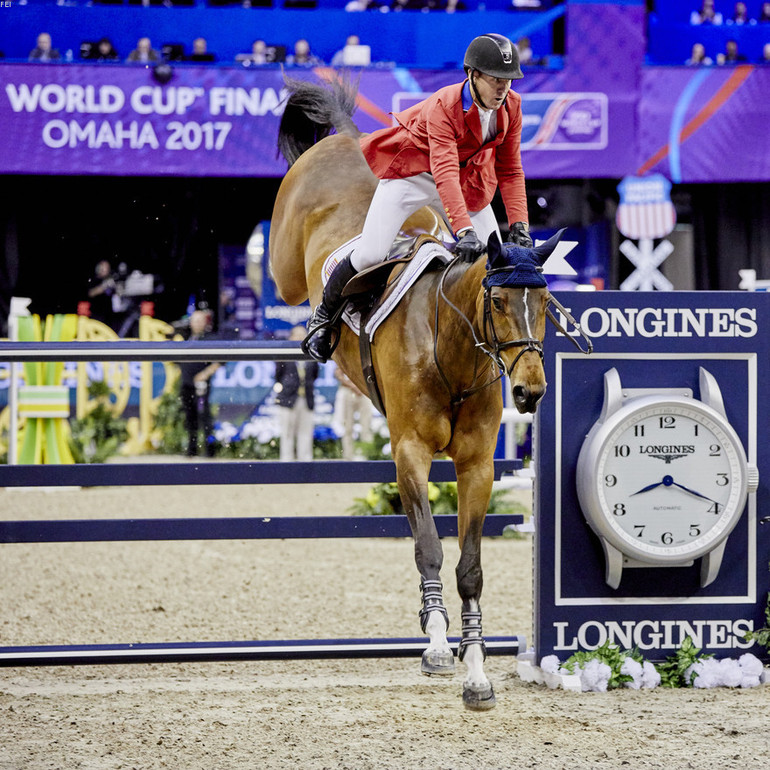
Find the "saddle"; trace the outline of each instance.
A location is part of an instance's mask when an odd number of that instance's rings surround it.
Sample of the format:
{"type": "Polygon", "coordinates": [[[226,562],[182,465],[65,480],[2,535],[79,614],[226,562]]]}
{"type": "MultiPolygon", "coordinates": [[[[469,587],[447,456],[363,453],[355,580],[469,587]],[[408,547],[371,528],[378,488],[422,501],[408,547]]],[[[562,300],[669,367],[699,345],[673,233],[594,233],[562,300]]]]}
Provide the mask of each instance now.
{"type": "MultiPolygon", "coordinates": [[[[385,261],[359,272],[346,284],[342,294],[354,311],[360,313],[359,336],[359,350],[362,368],[369,396],[373,404],[382,415],[387,415],[377,381],[371,351],[371,335],[367,330],[368,322],[398,288],[408,266],[421,247],[428,243],[444,244],[440,239],[432,235],[424,233],[408,241],[398,244],[402,251],[401,255],[391,256],[385,261]]],[[[426,267],[426,272],[445,266],[435,261],[426,267]]]]}

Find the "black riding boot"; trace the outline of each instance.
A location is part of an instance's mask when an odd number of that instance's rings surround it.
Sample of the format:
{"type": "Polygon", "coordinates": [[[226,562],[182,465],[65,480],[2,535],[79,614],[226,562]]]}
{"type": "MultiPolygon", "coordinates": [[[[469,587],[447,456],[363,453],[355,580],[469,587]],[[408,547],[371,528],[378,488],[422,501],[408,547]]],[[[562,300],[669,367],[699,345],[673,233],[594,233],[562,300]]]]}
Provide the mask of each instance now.
{"type": "Polygon", "coordinates": [[[336,265],[329,278],[324,289],[321,302],[312,314],[307,325],[308,333],[301,345],[303,351],[312,358],[321,363],[326,362],[331,356],[339,339],[339,321],[336,317],[344,304],[342,292],[346,284],[357,272],[350,264],[350,253],[336,265]]]}

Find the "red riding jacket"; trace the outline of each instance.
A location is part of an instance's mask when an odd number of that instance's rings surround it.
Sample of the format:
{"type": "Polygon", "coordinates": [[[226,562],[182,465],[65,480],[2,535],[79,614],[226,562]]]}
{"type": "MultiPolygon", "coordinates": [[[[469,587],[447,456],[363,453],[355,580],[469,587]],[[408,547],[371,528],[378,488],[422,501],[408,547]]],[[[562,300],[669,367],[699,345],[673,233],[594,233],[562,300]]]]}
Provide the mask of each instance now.
{"type": "Polygon", "coordinates": [[[380,179],[403,178],[429,171],[433,176],[454,232],[472,226],[468,213],[479,211],[491,202],[499,185],[509,222],[528,222],[524,176],[520,155],[520,139],[522,123],[521,96],[511,90],[505,102],[491,118],[497,121],[498,133],[492,141],[484,144],[478,108],[471,98],[467,79],[462,83],[442,88],[425,100],[395,115],[398,126],[378,130],[361,138],[361,146],[365,157],[374,174],[380,179]]]}

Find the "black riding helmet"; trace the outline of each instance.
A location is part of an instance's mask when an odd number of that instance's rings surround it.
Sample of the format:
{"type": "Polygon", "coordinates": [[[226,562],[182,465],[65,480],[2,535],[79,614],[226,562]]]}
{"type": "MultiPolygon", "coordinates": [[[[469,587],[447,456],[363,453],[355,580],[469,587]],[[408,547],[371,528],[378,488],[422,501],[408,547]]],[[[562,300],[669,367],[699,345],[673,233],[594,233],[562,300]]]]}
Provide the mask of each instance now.
{"type": "Polygon", "coordinates": [[[515,45],[505,36],[494,33],[490,33],[475,38],[469,45],[466,51],[464,59],[464,67],[466,71],[476,70],[492,77],[504,79],[522,79],[523,75],[520,65],[519,53],[515,45]]]}

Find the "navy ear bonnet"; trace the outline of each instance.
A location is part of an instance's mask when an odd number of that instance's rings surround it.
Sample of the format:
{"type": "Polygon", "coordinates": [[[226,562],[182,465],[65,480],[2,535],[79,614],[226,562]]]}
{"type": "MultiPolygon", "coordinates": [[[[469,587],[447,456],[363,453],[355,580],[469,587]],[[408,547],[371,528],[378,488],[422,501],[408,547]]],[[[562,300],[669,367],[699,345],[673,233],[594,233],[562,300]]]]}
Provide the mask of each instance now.
{"type": "Polygon", "coordinates": [[[530,248],[500,243],[496,233],[489,237],[488,247],[487,272],[481,284],[487,289],[493,286],[502,286],[510,288],[547,288],[547,283],[543,273],[543,264],[555,248],[564,231],[560,230],[546,242],[537,247],[530,248]]]}

